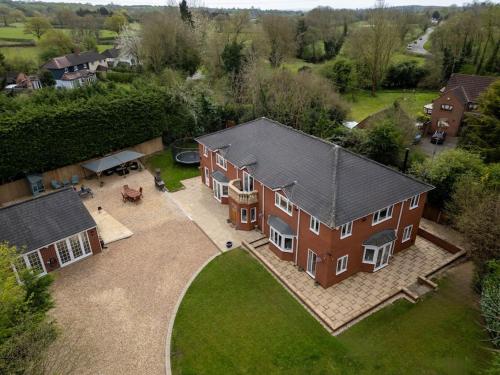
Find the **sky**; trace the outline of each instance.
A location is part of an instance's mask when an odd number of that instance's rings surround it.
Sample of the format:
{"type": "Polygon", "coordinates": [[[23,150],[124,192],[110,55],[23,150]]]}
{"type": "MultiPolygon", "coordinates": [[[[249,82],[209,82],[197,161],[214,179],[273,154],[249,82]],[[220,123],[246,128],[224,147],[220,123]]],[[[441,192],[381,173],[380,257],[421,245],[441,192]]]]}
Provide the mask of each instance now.
{"type": "MultiPolygon", "coordinates": [[[[215,8],[248,8],[252,7],[263,9],[303,10],[308,10],[320,6],[329,6],[333,8],[368,8],[374,6],[375,0],[284,0],[195,0],[194,3],[204,6],[215,8]]],[[[461,5],[465,2],[471,2],[459,0],[457,1],[449,0],[386,0],[387,5],[391,6],[408,5],[432,5],[445,6],[454,4],[461,5]]],[[[165,5],[169,0],[114,0],[113,3],[123,5],[165,5]]],[[[66,2],[74,2],[98,4],[108,4],[112,0],[69,0],[66,2]]],[[[51,0],[60,2],[62,0],[51,0]]]]}

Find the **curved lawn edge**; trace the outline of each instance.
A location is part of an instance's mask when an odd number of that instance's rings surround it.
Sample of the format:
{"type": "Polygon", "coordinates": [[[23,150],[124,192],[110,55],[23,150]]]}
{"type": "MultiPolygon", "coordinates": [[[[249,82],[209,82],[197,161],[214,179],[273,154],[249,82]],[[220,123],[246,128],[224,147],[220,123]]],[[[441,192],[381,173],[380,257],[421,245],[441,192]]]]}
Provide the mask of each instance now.
{"type": "Polygon", "coordinates": [[[224,253],[218,252],[205,261],[200,267],[192,276],[187,283],[181,293],[178,299],[174,308],[173,313],[170,319],[168,326],[166,341],[165,346],[165,371],[166,375],[172,375],[171,362],[171,350],[172,334],[175,321],[179,308],[185,296],[191,285],[204,268],[217,257],[224,253]]]}

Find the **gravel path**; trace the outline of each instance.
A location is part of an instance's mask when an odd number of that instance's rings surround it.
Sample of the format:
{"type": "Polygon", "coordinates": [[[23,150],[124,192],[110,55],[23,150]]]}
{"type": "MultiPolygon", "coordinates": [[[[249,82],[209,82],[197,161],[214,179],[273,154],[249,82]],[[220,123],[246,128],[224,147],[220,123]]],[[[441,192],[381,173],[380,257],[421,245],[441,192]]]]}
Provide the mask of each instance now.
{"type": "Polygon", "coordinates": [[[165,194],[154,190],[152,175],[146,171],[132,173],[125,179],[117,176],[105,177],[105,185],[100,189],[96,183],[85,183],[94,189],[95,199],[88,199],[85,203],[92,212],[100,206],[134,233],[132,237],[112,243],[101,253],[58,271],[53,288],[56,305],[53,314],[68,337],[57,344],[67,348],[68,356],[60,355],[59,362],[71,362],[73,367],[78,368],[71,373],[88,374],[165,374],[165,343],[168,324],[175,305],[184,287],[194,273],[212,256],[219,251],[196,225],[191,222],[165,194]],[[133,188],[144,187],[144,199],[140,204],[123,203],[120,194],[121,186],[125,183],[133,188]]]}

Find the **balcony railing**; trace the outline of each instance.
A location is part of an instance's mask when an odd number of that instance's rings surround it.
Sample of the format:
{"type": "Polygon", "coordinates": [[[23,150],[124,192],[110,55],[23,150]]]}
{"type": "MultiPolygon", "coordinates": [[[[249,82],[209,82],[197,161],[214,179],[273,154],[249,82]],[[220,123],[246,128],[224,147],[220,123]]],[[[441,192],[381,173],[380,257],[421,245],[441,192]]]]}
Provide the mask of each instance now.
{"type": "Polygon", "coordinates": [[[250,192],[242,191],[241,179],[236,179],[230,181],[228,185],[229,189],[228,188],[229,197],[235,201],[240,204],[252,204],[258,202],[258,191],[254,190],[250,192]]]}

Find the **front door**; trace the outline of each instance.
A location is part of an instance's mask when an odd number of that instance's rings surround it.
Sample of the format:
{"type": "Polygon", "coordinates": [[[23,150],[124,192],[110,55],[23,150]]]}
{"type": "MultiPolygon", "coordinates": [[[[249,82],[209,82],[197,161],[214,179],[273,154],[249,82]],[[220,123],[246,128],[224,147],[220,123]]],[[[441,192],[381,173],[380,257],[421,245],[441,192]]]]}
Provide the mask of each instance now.
{"type": "Polygon", "coordinates": [[[214,197],[219,201],[221,201],[222,193],[222,184],[218,183],[214,178],[213,181],[213,185],[214,197]]]}
{"type": "Polygon", "coordinates": [[[376,261],[374,270],[377,270],[384,267],[388,264],[389,256],[390,256],[391,248],[393,243],[391,242],[386,244],[379,248],[378,249],[376,256],[376,261]]]}
{"type": "Polygon", "coordinates": [[[205,180],[205,184],[208,186],[210,186],[210,184],[209,169],[206,167],[204,167],[205,180]]]}
{"type": "Polygon", "coordinates": [[[317,256],[313,251],[309,250],[308,251],[307,269],[307,273],[312,277],[315,278],[316,266],[317,260],[317,256]]]}

